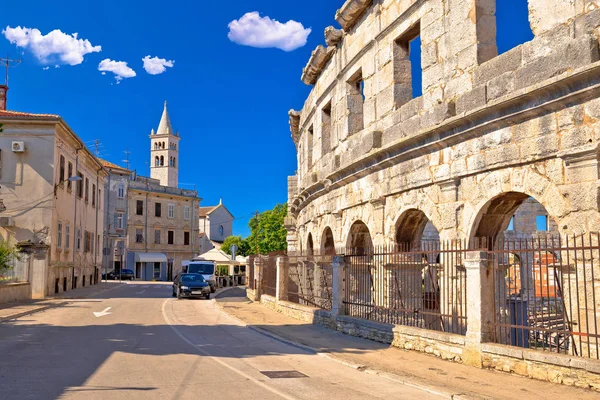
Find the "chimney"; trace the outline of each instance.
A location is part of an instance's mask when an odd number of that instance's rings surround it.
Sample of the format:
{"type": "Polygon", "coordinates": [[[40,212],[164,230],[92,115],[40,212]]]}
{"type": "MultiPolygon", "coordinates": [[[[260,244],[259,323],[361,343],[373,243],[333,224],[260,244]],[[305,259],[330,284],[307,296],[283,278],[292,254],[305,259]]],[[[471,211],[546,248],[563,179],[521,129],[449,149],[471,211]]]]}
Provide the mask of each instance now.
{"type": "Polygon", "coordinates": [[[7,108],[7,96],[8,86],[4,85],[0,85],[0,111],[5,111],[7,108]]]}

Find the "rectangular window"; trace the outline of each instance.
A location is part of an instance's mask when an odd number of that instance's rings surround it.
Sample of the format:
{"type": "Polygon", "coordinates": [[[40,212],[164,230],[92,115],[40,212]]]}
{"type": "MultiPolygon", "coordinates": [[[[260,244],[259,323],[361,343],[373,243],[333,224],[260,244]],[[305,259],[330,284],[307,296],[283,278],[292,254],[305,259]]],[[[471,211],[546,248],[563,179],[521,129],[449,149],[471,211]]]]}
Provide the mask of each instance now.
{"type": "Polygon", "coordinates": [[[155,236],[154,243],[156,244],[160,244],[161,242],[161,231],[159,230],[155,230],[154,235],[155,236]]]}
{"type": "Polygon", "coordinates": [[[143,243],[144,241],[142,230],[141,228],[136,228],[136,243],[143,243]]]}
{"type": "Polygon", "coordinates": [[[186,205],[185,207],[184,205],[184,219],[186,220],[190,220],[190,206],[186,205]]]}
{"type": "Polygon", "coordinates": [[[351,135],[361,131],[364,127],[364,83],[362,75],[362,70],[359,70],[347,83],[347,98],[348,126],[348,134],[351,135]]]}
{"type": "Polygon", "coordinates": [[[80,228],[76,228],[76,242],[75,249],[76,251],[80,251],[81,249],[81,232],[80,228]]]}
{"type": "Polygon", "coordinates": [[[65,179],[65,159],[63,155],[60,155],[59,170],[59,183],[62,183],[65,179]]]}
{"type": "Polygon", "coordinates": [[[312,165],[313,161],[313,152],[314,134],[314,130],[312,125],[311,125],[308,130],[307,141],[307,157],[308,165],[309,169],[312,165]]]}
{"type": "Polygon", "coordinates": [[[143,215],[144,206],[143,201],[144,200],[137,200],[136,205],[136,215],[143,215]]]}
{"type": "Polygon", "coordinates": [[[547,215],[538,215],[536,218],[536,227],[537,231],[547,231],[549,230],[548,217],[547,215]]]}
{"type": "Polygon", "coordinates": [[[82,179],[77,180],[76,187],[77,196],[80,198],[84,197],[83,196],[83,193],[84,177],[82,173],[77,173],[78,177],[82,179]]]}
{"type": "Polygon", "coordinates": [[[174,243],[174,231],[168,231],[168,243],[169,245],[173,245],[174,243]]]}
{"type": "Polygon", "coordinates": [[[85,202],[87,203],[89,200],[89,179],[87,178],[85,178],[85,202]]]}
{"type": "Polygon", "coordinates": [[[331,101],[322,109],[321,118],[321,144],[322,156],[330,152],[331,150],[331,101]]]}
{"type": "Polygon", "coordinates": [[[168,207],[168,218],[175,218],[175,205],[173,204],[169,204],[168,207]]]}
{"type": "Polygon", "coordinates": [[[70,247],[70,228],[69,224],[66,224],[65,227],[65,249],[69,249],[70,247]]]}
{"type": "Polygon", "coordinates": [[[92,207],[95,207],[96,201],[96,185],[94,184],[92,184],[92,207]]]}
{"type": "Polygon", "coordinates": [[[184,245],[190,245],[190,232],[184,232],[184,245]]]}
{"type": "Polygon", "coordinates": [[[162,207],[161,203],[155,203],[155,217],[161,217],[162,213],[162,207]]]}
{"type": "Polygon", "coordinates": [[[116,213],[116,221],[115,225],[117,229],[124,229],[124,214],[122,213],[116,213]]]}
{"type": "Polygon", "coordinates": [[[57,236],[57,248],[61,248],[62,246],[62,222],[60,221],[58,221],[57,236]]]}
{"type": "MultiPolygon", "coordinates": [[[[71,162],[68,162],[68,178],[70,178],[74,175],[72,175],[73,171],[73,166],[71,162]]],[[[69,180],[67,183],[67,189],[70,193],[72,189],[72,182],[69,180]]]]}
{"type": "Polygon", "coordinates": [[[101,189],[98,189],[98,208],[102,207],[101,206],[101,193],[102,193],[101,189]]]}
{"type": "Polygon", "coordinates": [[[396,107],[400,107],[412,99],[422,95],[422,74],[421,51],[420,28],[420,23],[417,23],[394,42],[393,56],[394,67],[393,71],[394,89],[394,100],[396,107]]]}
{"type": "Polygon", "coordinates": [[[119,199],[123,199],[124,197],[124,184],[122,183],[121,182],[118,186],[118,197],[119,199]]]}
{"type": "Polygon", "coordinates": [[[91,236],[89,232],[88,231],[84,231],[84,253],[89,253],[91,250],[91,236]]]}

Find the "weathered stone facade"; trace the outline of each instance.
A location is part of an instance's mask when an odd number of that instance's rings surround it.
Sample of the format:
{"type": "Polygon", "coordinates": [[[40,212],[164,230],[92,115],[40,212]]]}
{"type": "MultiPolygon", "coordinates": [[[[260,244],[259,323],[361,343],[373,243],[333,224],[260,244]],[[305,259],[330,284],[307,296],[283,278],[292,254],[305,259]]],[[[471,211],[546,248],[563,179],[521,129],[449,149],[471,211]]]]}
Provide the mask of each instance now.
{"type": "Polygon", "coordinates": [[[347,0],[335,17],[343,29],[326,29],[327,48],[319,47],[313,54],[301,77],[304,82],[315,86],[301,111],[290,111],[291,133],[298,150],[298,174],[288,180],[289,192],[288,243],[290,251],[306,250],[309,234],[316,248],[323,248],[330,228],[336,248],[352,246],[351,228],[359,221],[366,226],[373,245],[420,240],[428,222],[438,231],[441,240],[497,235],[505,230],[518,207],[530,198],[538,200],[560,232],[575,234],[600,230],[600,214],[598,210],[598,160],[600,133],[600,56],[599,52],[600,14],[597,0],[529,0],[529,18],[535,39],[497,56],[496,39],[495,0],[347,0]],[[421,37],[422,96],[412,98],[408,42],[421,37]]]}

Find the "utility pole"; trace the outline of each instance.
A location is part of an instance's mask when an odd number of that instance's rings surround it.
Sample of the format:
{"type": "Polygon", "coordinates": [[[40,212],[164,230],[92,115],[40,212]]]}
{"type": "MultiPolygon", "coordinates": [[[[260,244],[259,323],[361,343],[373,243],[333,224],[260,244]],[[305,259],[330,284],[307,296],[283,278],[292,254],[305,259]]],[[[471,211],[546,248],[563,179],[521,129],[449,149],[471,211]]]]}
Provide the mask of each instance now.
{"type": "Polygon", "coordinates": [[[259,214],[258,209],[255,214],[255,215],[257,222],[257,228],[255,237],[256,255],[259,255],[258,238],[259,228],[258,224],[259,220],[259,214]]]}

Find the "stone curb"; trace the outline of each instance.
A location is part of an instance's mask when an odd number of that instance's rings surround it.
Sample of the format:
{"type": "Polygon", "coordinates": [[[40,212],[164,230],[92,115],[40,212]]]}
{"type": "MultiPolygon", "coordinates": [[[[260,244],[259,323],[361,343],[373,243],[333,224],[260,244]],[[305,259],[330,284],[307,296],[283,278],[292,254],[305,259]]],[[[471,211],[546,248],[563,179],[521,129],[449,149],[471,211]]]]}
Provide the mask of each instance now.
{"type": "MultiPolygon", "coordinates": [[[[327,352],[323,352],[314,348],[282,337],[267,330],[250,325],[238,318],[226,312],[216,299],[212,299],[221,313],[236,321],[241,325],[270,338],[294,347],[298,348],[317,355],[345,366],[370,375],[376,375],[388,380],[410,387],[417,389],[452,400],[478,400],[487,399],[487,397],[477,397],[458,393],[456,394],[418,383],[410,381],[398,375],[386,372],[349,362],[339,357],[334,356],[327,352]]],[[[227,288],[218,294],[223,293],[232,288],[227,288]]]]}
{"type": "Polygon", "coordinates": [[[3,317],[0,317],[0,323],[7,321],[13,320],[21,317],[31,315],[36,313],[45,311],[52,308],[56,308],[61,306],[65,304],[62,303],[58,303],[60,304],[43,305],[36,308],[7,316],[3,317]]]}

